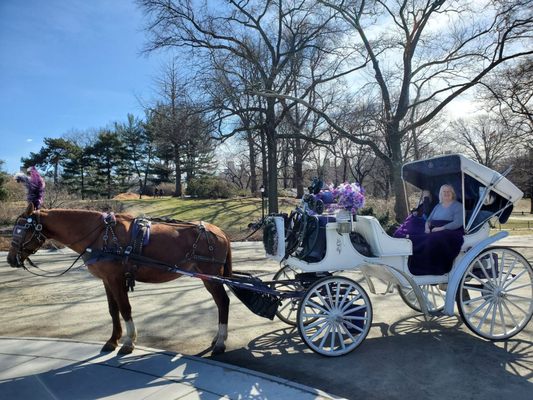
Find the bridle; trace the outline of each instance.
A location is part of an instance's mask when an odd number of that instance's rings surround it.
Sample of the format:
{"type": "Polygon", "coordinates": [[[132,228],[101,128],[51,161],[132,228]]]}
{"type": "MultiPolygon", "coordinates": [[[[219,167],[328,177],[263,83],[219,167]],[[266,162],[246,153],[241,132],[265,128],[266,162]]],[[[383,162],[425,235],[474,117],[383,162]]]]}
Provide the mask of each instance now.
{"type": "Polygon", "coordinates": [[[33,254],[43,245],[47,238],[42,232],[43,228],[42,224],[40,222],[40,214],[37,212],[26,217],[22,215],[18,217],[15,225],[13,229],[11,246],[16,250],[16,257],[17,267],[21,267],[25,268],[23,260],[33,254]],[[22,219],[24,222],[20,223],[22,219]]]}
{"type": "MultiPolygon", "coordinates": [[[[66,270],[57,274],[39,274],[31,271],[25,266],[24,262],[25,258],[31,266],[42,271],[43,270],[33,263],[29,256],[35,254],[48,238],[43,233],[43,226],[40,221],[40,213],[38,211],[28,216],[20,215],[17,219],[16,225],[14,226],[11,245],[16,251],[16,268],[22,268],[34,275],[44,277],[57,277],[62,275],[69,271],[85,253],[85,249],[66,270]],[[26,221],[21,224],[21,220],[26,221]]],[[[102,227],[100,223],[86,235],[72,243],[70,245],[77,243],[89,236],[102,227]]]]}

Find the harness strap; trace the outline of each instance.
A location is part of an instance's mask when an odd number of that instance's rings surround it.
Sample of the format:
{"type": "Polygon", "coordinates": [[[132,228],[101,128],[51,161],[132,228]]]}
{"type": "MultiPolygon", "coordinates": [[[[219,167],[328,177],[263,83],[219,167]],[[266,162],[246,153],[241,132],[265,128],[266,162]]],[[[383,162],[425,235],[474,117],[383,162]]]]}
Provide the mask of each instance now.
{"type": "Polygon", "coordinates": [[[129,260],[131,255],[141,255],[143,246],[148,244],[149,240],[151,223],[149,220],[142,218],[138,218],[133,221],[131,228],[131,241],[124,251],[125,258],[121,262],[128,268],[125,274],[126,280],[126,285],[129,291],[134,291],[135,283],[135,273],[139,267],[134,263],[130,263],[129,260]]]}

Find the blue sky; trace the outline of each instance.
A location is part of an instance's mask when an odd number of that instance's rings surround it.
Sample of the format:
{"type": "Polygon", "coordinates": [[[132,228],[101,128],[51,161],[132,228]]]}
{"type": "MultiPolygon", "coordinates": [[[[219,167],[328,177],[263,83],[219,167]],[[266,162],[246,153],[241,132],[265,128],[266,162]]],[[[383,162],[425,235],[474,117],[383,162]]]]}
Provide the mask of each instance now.
{"type": "Polygon", "coordinates": [[[153,79],[168,56],[161,54],[153,54],[149,57],[140,54],[145,42],[142,13],[133,0],[25,0],[0,0],[0,159],[5,161],[4,169],[11,173],[18,171],[21,157],[40,150],[43,137],[59,137],[69,131],[103,127],[114,121],[124,121],[128,112],[140,117],[144,115],[139,99],[147,100],[153,97],[154,89],[153,79]]]}

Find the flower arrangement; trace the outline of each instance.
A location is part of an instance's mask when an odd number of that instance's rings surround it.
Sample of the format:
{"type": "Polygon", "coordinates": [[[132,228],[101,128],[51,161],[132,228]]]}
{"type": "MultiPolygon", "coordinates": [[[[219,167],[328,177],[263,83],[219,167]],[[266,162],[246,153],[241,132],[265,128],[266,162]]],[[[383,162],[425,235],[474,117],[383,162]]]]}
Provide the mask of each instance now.
{"type": "Polygon", "coordinates": [[[344,183],[334,188],[331,184],[329,190],[331,191],[336,202],[328,205],[328,211],[331,212],[342,209],[350,212],[355,215],[359,209],[363,207],[365,203],[365,193],[364,188],[357,183],[344,183]]]}

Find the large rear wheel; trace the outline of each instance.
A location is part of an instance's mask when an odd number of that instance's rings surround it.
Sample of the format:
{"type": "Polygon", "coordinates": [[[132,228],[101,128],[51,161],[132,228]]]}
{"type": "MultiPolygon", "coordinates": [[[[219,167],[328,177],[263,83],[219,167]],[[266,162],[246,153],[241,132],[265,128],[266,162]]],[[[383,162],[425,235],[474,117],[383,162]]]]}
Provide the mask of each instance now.
{"type": "Polygon", "coordinates": [[[476,334],[489,340],[500,340],[509,338],[519,333],[529,322],[533,314],[533,269],[526,259],[516,251],[506,248],[490,248],[479,254],[468,267],[461,280],[458,288],[456,300],[461,317],[467,326],[476,334]]]}
{"type": "Polygon", "coordinates": [[[371,327],[373,314],[369,297],[362,287],[353,280],[339,276],[332,276],[320,280],[311,285],[302,299],[298,311],[298,330],[302,339],[311,350],[325,356],[339,356],[349,353],[359,346],[366,337],[371,327]]]}

